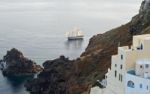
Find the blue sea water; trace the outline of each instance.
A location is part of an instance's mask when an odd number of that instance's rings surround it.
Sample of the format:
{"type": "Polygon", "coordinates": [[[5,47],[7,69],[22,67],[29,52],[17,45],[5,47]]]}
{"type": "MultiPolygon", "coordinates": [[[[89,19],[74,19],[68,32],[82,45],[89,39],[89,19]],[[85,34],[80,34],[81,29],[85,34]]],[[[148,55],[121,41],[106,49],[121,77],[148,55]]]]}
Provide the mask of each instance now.
{"type": "MultiPolygon", "coordinates": [[[[6,52],[12,48],[16,48],[23,52],[25,56],[35,61],[41,65],[46,60],[51,59],[55,59],[61,55],[65,55],[71,59],[75,59],[75,58],[80,56],[80,55],[85,49],[88,44],[89,38],[96,34],[101,33],[118,26],[131,20],[132,16],[138,13],[138,9],[142,0],[102,0],[0,0],[0,59],[6,54],[6,52]],[[85,37],[83,41],[73,41],[69,42],[65,36],[65,32],[72,30],[76,26],[81,28],[84,33],[85,37]]],[[[29,94],[25,90],[24,85],[23,87],[24,80],[17,82],[13,82],[12,80],[5,78],[0,72],[0,94],[29,94]]]]}

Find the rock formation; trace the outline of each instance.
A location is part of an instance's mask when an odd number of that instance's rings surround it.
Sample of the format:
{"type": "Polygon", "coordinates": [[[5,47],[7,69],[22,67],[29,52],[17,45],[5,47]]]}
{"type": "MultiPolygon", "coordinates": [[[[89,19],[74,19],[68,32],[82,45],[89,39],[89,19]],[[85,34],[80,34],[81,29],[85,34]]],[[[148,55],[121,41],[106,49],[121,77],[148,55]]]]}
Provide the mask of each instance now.
{"type": "Polygon", "coordinates": [[[9,51],[7,51],[7,53],[3,58],[3,60],[1,60],[1,68],[3,72],[3,75],[6,76],[16,76],[27,75],[31,75],[38,72],[42,70],[42,67],[41,66],[36,64],[34,61],[30,60],[23,56],[23,54],[19,51],[16,49],[14,48],[9,51]]]}
{"type": "Polygon", "coordinates": [[[67,79],[69,78],[69,74],[71,66],[71,62],[73,62],[67,59],[69,58],[65,58],[66,57],[62,56],[59,58],[54,60],[50,60],[46,61],[43,65],[44,66],[44,70],[38,75],[38,78],[32,80],[27,82],[25,85],[26,89],[32,93],[30,94],[66,94],[67,92],[66,87],[67,89],[67,84],[66,84],[68,80],[67,79]]]}
{"type": "Polygon", "coordinates": [[[136,31],[137,34],[139,32],[140,32],[148,26],[149,26],[150,22],[150,0],[144,0],[141,5],[139,12],[139,14],[133,17],[133,18],[131,22],[131,29],[130,30],[134,29],[133,30],[134,33],[135,33],[134,31],[136,31]]]}
{"type": "Polygon", "coordinates": [[[128,23],[117,28],[111,30],[103,34],[99,34],[92,37],[89,42],[88,46],[86,49],[79,58],[74,61],[64,61],[57,59],[53,61],[47,61],[47,63],[44,63],[44,71],[40,73],[38,77],[34,80],[30,81],[26,84],[27,89],[32,93],[30,94],[89,94],[90,88],[95,85],[97,80],[101,80],[104,76],[110,66],[111,58],[112,55],[117,54],[117,50],[118,46],[124,46],[129,45],[129,47],[132,43],[132,36],[135,35],[150,33],[150,12],[149,14],[150,7],[148,7],[147,2],[149,2],[150,0],[144,0],[141,6],[140,13],[131,19],[133,20],[128,23]],[[58,60],[59,62],[56,61],[58,60]]]}
{"type": "Polygon", "coordinates": [[[141,5],[141,7],[139,12],[147,11],[147,9],[150,9],[150,0],[144,0],[141,5]]]}

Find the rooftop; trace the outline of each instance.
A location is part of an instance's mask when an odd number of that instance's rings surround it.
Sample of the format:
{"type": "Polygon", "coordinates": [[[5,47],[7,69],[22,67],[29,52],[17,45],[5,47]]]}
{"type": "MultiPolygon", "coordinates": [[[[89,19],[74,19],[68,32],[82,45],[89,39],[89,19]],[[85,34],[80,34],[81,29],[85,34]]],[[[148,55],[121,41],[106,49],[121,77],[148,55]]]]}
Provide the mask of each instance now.
{"type": "Polygon", "coordinates": [[[144,64],[150,64],[150,59],[140,59],[136,61],[136,63],[141,65],[144,64]]]}
{"type": "Polygon", "coordinates": [[[144,40],[150,40],[150,34],[146,34],[144,35],[140,35],[134,36],[134,38],[138,38],[144,40]]]}
{"type": "Polygon", "coordinates": [[[135,75],[135,70],[130,70],[126,73],[130,74],[135,75]]]}

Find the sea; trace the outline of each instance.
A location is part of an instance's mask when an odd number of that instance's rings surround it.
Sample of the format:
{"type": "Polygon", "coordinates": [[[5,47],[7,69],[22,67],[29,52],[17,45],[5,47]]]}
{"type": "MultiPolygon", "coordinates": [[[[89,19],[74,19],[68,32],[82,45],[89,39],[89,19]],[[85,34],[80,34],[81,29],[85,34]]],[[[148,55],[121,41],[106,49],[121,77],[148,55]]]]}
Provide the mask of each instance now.
{"type": "MultiPolygon", "coordinates": [[[[75,59],[81,55],[81,54],[86,48],[89,42],[89,40],[92,36],[97,34],[101,34],[113,28],[120,26],[125,23],[129,22],[133,16],[137,14],[142,0],[0,0],[0,59],[2,59],[6,52],[12,48],[16,48],[21,51],[24,55],[26,57],[33,60],[37,63],[41,65],[44,61],[53,59],[57,58],[61,55],[64,55],[70,59],[75,59]],[[84,35],[84,40],[68,41],[64,33],[71,31],[74,27],[78,27],[83,31],[84,35]]],[[[25,91],[24,84],[25,80],[21,78],[22,79],[17,80],[5,78],[0,71],[0,94],[29,94],[29,92],[25,91]]]]}

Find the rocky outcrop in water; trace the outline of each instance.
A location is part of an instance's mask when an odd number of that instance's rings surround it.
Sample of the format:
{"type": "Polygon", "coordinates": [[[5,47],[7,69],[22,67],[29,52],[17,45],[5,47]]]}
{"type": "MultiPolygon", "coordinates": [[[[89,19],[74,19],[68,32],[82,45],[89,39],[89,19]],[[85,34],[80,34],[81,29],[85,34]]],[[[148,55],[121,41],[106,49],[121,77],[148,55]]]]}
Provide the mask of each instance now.
{"type": "Polygon", "coordinates": [[[25,84],[25,87],[28,88],[26,89],[32,93],[30,94],[66,94],[67,92],[67,84],[66,84],[69,78],[70,74],[69,71],[70,73],[71,65],[72,65],[70,60],[69,59],[64,57],[65,56],[60,56],[60,58],[54,60],[50,60],[46,61],[43,65],[44,66],[44,70],[39,74],[37,78],[29,81],[25,84]]]}
{"type": "Polygon", "coordinates": [[[3,58],[3,60],[1,60],[1,68],[4,76],[14,76],[29,75],[33,75],[35,73],[42,71],[42,67],[39,65],[37,65],[34,61],[27,59],[29,58],[24,57],[22,53],[18,50],[14,48],[9,51],[7,51],[7,53],[3,58]]]}

